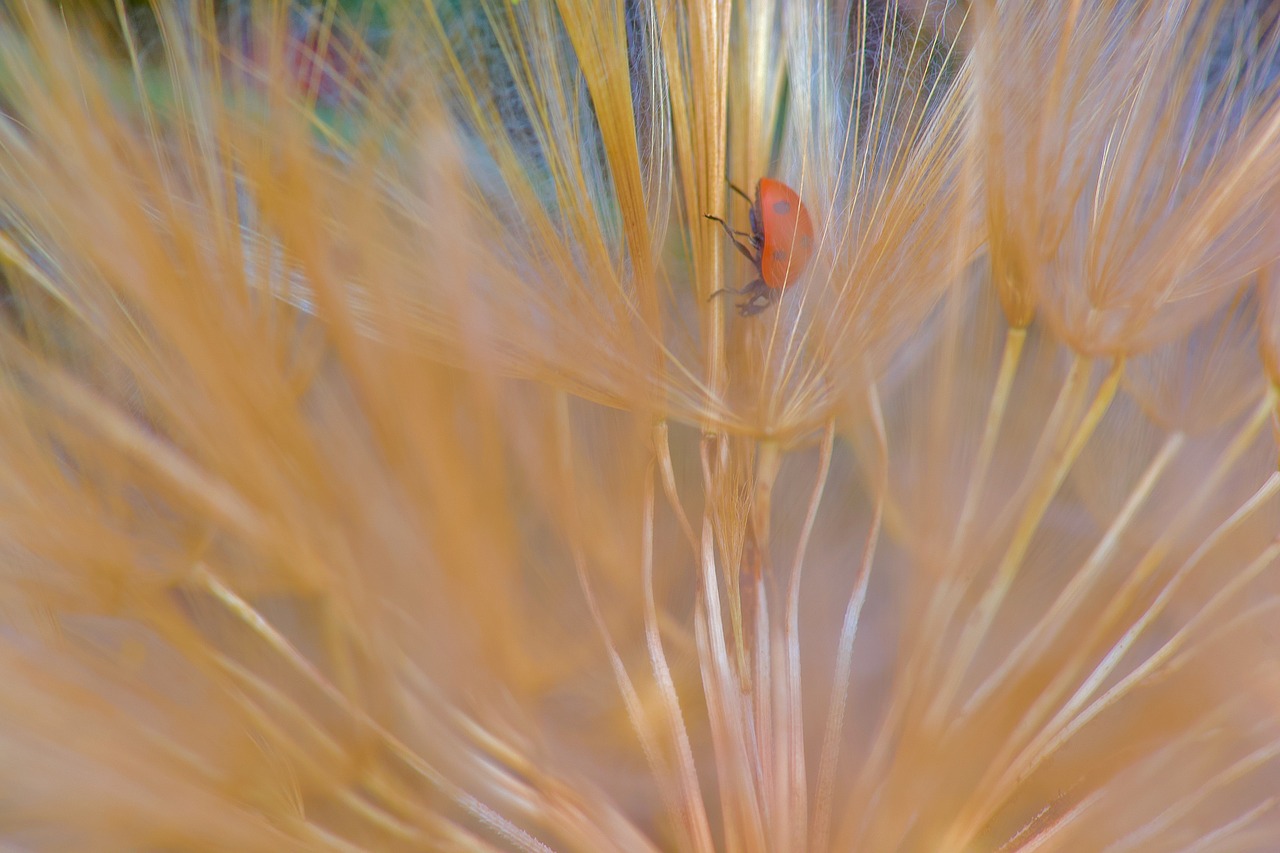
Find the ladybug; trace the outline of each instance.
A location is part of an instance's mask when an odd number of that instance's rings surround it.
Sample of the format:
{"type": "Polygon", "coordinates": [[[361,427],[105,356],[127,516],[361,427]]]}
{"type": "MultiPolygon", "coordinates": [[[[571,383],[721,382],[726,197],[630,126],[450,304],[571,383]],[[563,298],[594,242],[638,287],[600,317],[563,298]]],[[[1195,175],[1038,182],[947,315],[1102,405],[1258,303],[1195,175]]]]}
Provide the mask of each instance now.
{"type": "Polygon", "coordinates": [[[809,262],[814,250],[814,229],[809,213],[794,190],[780,181],[768,178],[758,180],[754,201],[733,183],[728,186],[751,204],[749,211],[750,232],[737,231],[730,228],[724,219],[710,214],[703,214],[706,218],[720,223],[738,250],[751,261],[760,276],[739,290],[727,289],[716,290],[711,296],[730,293],[746,296],[746,300],[736,306],[742,317],[755,315],[765,310],[783,289],[793,284],[809,262]]]}

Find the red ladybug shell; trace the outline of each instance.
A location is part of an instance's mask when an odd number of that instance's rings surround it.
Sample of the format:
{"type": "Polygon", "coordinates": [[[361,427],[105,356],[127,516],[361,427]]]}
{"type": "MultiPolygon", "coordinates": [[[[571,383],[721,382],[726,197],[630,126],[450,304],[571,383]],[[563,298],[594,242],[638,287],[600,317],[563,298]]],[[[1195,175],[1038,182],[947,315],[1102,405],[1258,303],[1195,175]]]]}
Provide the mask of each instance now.
{"type": "Polygon", "coordinates": [[[773,179],[761,178],[757,186],[755,204],[756,223],[762,242],[759,252],[761,277],[769,288],[780,289],[793,285],[813,255],[814,230],[811,218],[796,192],[784,183],[773,179]]]}

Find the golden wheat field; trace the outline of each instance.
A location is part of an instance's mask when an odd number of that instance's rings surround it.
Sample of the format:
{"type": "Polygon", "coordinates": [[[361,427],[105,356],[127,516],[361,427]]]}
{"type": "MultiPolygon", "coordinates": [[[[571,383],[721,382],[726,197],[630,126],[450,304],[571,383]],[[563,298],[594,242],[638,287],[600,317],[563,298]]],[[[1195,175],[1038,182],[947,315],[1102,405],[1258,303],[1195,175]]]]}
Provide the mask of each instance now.
{"type": "Polygon", "coordinates": [[[1224,851],[1280,850],[1280,10],[1270,0],[460,0],[107,3],[76,13],[48,0],[0,1],[0,849],[18,851],[1224,851]],[[750,208],[761,177],[794,189],[811,223],[770,201],[750,208]],[[742,288],[768,303],[751,317],[735,309],[742,288]],[[811,242],[811,254],[779,245],[788,227],[811,242]]]}

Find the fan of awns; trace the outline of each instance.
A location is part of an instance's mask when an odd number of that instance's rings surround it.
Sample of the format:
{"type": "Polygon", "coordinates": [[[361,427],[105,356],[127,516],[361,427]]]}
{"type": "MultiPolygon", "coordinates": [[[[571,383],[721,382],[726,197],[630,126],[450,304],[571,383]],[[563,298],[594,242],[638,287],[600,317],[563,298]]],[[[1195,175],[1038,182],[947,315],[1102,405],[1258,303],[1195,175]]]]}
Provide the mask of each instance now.
{"type": "Polygon", "coordinates": [[[318,0],[62,3],[0,2],[0,848],[25,851],[966,851],[1280,851],[1280,7],[1269,0],[318,0]]]}

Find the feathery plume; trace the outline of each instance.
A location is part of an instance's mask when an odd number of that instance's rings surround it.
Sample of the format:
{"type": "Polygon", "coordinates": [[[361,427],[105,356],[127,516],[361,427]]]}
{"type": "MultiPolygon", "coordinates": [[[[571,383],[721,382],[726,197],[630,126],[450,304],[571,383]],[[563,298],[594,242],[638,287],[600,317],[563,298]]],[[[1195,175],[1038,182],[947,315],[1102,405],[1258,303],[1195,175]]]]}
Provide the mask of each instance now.
{"type": "Polygon", "coordinates": [[[74,16],[33,0],[0,6],[0,272],[0,839],[24,849],[446,850],[1267,850],[1280,838],[1275,615],[1280,579],[1280,308],[1280,24],[1270,3],[953,0],[527,0],[112,4],[110,16],[74,16]],[[747,204],[732,191],[766,175],[795,188],[814,220],[814,256],[768,311],[742,318],[716,293],[756,275],[708,213],[751,235],[747,204]]]}

